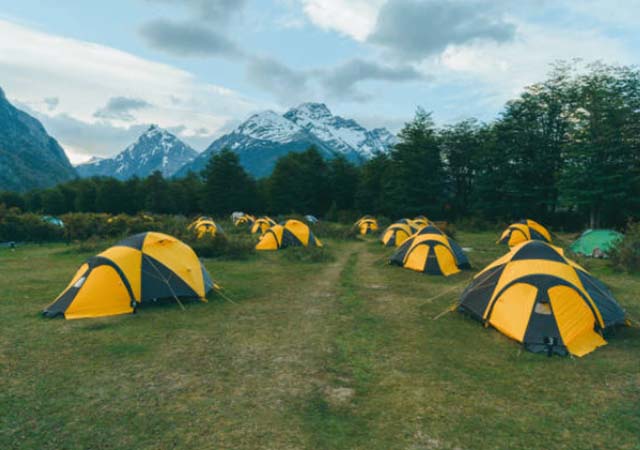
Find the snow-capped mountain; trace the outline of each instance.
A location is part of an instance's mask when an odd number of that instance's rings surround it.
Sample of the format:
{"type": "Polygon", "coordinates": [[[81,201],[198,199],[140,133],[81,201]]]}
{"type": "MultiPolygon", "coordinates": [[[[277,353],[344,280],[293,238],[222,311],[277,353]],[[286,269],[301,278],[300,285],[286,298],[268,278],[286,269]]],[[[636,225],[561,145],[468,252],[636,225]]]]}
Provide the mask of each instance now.
{"type": "Polygon", "coordinates": [[[332,114],[325,104],[313,103],[305,103],[295,108],[290,109],[284,116],[321,140],[335,151],[349,156],[370,159],[375,153],[387,151],[389,147],[396,143],[396,138],[387,129],[379,128],[369,131],[352,119],[346,119],[332,114]]]}
{"type": "Polygon", "coordinates": [[[183,142],[173,134],[153,124],[133,143],[115,157],[104,159],[95,157],[85,163],[78,165],[76,168],[81,177],[102,176],[111,176],[124,180],[134,176],[145,177],[158,170],[166,177],[170,177],[179,169],[191,161],[197,156],[197,152],[183,142]]]}
{"type": "Polygon", "coordinates": [[[326,105],[319,103],[304,103],[298,107],[291,109],[283,115],[268,111],[252,115],[232,132],[217,139],[200,155],[177,172],[176,176],[185,176],[189,171],[198,172],[205,167],[212,154],[227,147],[237,153],[244,168],[256,177],[262,177],[270,174],[278,158],[291,152],[301,152],[313,145],[328,159],[342,154],[350,161],[361,163],[370,158],[377,152],[385,152],[396,142],[396,138],[385,129],[367,130],[355,121],[332,115],[326,105]]]}
{"type": "Polygon", "coordinates": [[[0,87],[0,190],[24,191],[35,188],[45,188],[77,177],[76,172],[70,163],[64,151],[55,139],[50,136],[39,121],[25,112],[15,107],[9,102],[0,87]]]}

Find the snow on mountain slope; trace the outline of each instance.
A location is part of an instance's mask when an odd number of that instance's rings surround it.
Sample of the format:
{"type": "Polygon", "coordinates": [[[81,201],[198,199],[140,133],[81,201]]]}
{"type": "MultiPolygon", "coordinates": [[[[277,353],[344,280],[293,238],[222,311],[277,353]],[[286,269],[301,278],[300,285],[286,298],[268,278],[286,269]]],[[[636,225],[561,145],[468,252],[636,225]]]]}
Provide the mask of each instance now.
{"type": "Polygon", "coordinates": [[[332,114],[325,104],[319,103],[304,103],[297,107],[291,109],[283,116],[297,124],[324,142],[336,151],[347,156],[354,154],[363,159],[369,159],[377,152],[384,152],[395,143],[395,137],[385,129],[377,129],[369,131],[352,119],[346,119],[332,114]]]}
{"type": "Polygon", "coordinates": [[[239,126],[233,133],[247,136],[259,140],[267,140],[272,142],[285,143],[290,142],[296,134],[304,132],[299,125],[272,111],[268,110],[258,114],[253,115],[239,126]]]}
{"type": "Polygon", "coordinates": [[[133,143],[113,158],[92,160],[76,167],[79,174],[84,177],[97,176],[113,176],[119,179],[127,179],[134,176],[145,177],[156,171],[160,171],[166,177],[172,176],[176,171],[196,157],[198,153],[171,133],[153,124],[133,143]]]}
{"type": "Polygon", "coordinates": [[[319,103],[304,103],[296,108],[291,109],[283,115],[268,111],[253,115],[231,132],[217,139],[200,155],[177,172],[175,176],[180,177],[191,171],[200,172],[206,165],[212,154],[228,147],[239,155],[242,166],[256,177],[262,177],[270,174],[278,158],[290,152],[301,152],[313,145],[328,159],[342,154],[349,160],[359,164],[370,158],[377,152],[385,152],[397,142],[395,136],[383,128],[368,130],[354,121],[333,115],[326,105],[319,103]]]}

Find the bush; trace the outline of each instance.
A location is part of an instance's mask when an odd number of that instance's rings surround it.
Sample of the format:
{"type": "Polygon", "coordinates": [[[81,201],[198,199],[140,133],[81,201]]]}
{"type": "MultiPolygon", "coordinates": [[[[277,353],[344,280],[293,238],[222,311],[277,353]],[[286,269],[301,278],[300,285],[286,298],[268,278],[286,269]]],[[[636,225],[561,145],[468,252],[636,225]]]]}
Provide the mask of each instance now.
{"type": "Polygon", "coordinates": [[[310,227],[315,236],[321,240],[328,238],[342,240],[356,240],[359,234],[358,229],[351,224],[348,225],[339,223],[321,221],[315,224],[310,225],[310,227]]]}
{"type": "Polygon", "coordinates": [[[193,238],[187,239],[187,242],[193,249],[199,257],[227,259],[246,259],[255,253],[255,240],[249,235],[244,237],[240,236],[229,237],[223,234],[212,236],[205,236],[199,239],[193,238]]]}
{"type": "Polygon", "coordinates": [[[10,209],[8,210],[0,205],[0,241],[46,242],[51,241],[59,241],[63,239],[64,233],[62,228],[44,221],[41,215],[30,213],[22,214],[16,209],[10,209]]]}
{"type": "Polygon", "coordinates": [[[336,259],[332,252],[325,247],[317,247],[293,247],[287,248],[281,251],[285,259],[299,263],[321,263],[332,262],[336,259]]]}
{"type": "Polygon", "coordinates": [[[475,232],[480,231],[501,231],[505,229],[508,225],[503,223],[490,222],[480,217],[466,217],[456,221],[456,225],[459,230],[475,232]]]}
{"type": "Polygon", "coordinates": [[[632,222],[629,223],[624,237],[613,250],[612,249],[609,255],[611,265],[616,268],[629,272],[636,272],[640,271],[640,222],[632,222]]]}

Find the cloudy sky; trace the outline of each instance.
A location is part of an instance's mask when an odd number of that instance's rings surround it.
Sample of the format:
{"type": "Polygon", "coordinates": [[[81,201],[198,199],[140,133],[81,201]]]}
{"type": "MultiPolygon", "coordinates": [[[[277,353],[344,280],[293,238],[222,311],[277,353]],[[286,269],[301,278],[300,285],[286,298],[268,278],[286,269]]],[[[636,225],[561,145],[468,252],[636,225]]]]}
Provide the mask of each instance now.
{"type": "Polygon", "coordinates": [[[359,121],[366,126],[386,126],[395,133],[419,105],[433,112],[436,122],[444,124],[472,116],[486,121],[496,117],[506,100],[518,94],[525,85],[543,79],[553,60],[579,58],[634,65],[640,60],[640,0],[151,0],[111,0],[105,3],[81,0],[0,0],[0,86],[13,103],[37,116],[66,149],[72,161],[79,162],[93,155],[110,156],[122,150],[151,122],[170,129],[200,151],[216,137],[228,131],[253,112],[268,109],[283,111],[304,101],[324,101],[333,112],[359,121]]]}

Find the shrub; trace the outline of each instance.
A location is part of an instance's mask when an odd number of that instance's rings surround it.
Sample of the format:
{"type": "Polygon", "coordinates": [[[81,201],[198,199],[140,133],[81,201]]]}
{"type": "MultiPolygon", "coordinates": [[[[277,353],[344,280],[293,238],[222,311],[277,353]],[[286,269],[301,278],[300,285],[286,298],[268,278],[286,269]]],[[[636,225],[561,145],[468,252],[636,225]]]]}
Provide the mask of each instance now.
{"type": "Polygon", "coordinates": [[[446,235],[452,239],[455,239],[456,237],[457,231],[457,227],[452,223],[448,223],[444,231],[446,235]]]}
{"type": "Polygon", "coordinates": [[[249,235],[244,237],[240,236],[236,236],[230,237],[223,234],[213,236],[205,236],[199,239],[193,237],[186,240],[191,246],[199,257],[227,259],[245,259],[251,256],[255,251],[255,240],[249,235]]]}
{"type": "Polygon", "coordinates": [[[38,242],[58,241],[63,239],[63,229],[55,225],[48,223],[43,220],[41,215],[29,213],[23,214],[16,209],[10,209],[2,208],[0,211],[0,241],[15,241],[38,242]]]}
{"type": "Polygon", "coordinates": [[[475,231],[496,231],[503,230],[507,225],[502,223],[490,222],[480,217],[467,217],[456,221],[457,228],[461,230],[474,232],[475,231]]]}
{"type": "Polygon", "coordinates": [[[640,222],[632,222],[628,224],[625,236],[609,254],[610,262],[613,267],[629,272],[636,272],[640,271],[640,222]]]}
{"type": "Polygon", "coordinates": [[[343,240],[355,240],[358,236],[358,229],[351,224],[348,225],[339,223],[321,221],[315,224],[309,226],[310,227],[315,236],[321,240],[329,238],[343,240]]]}

